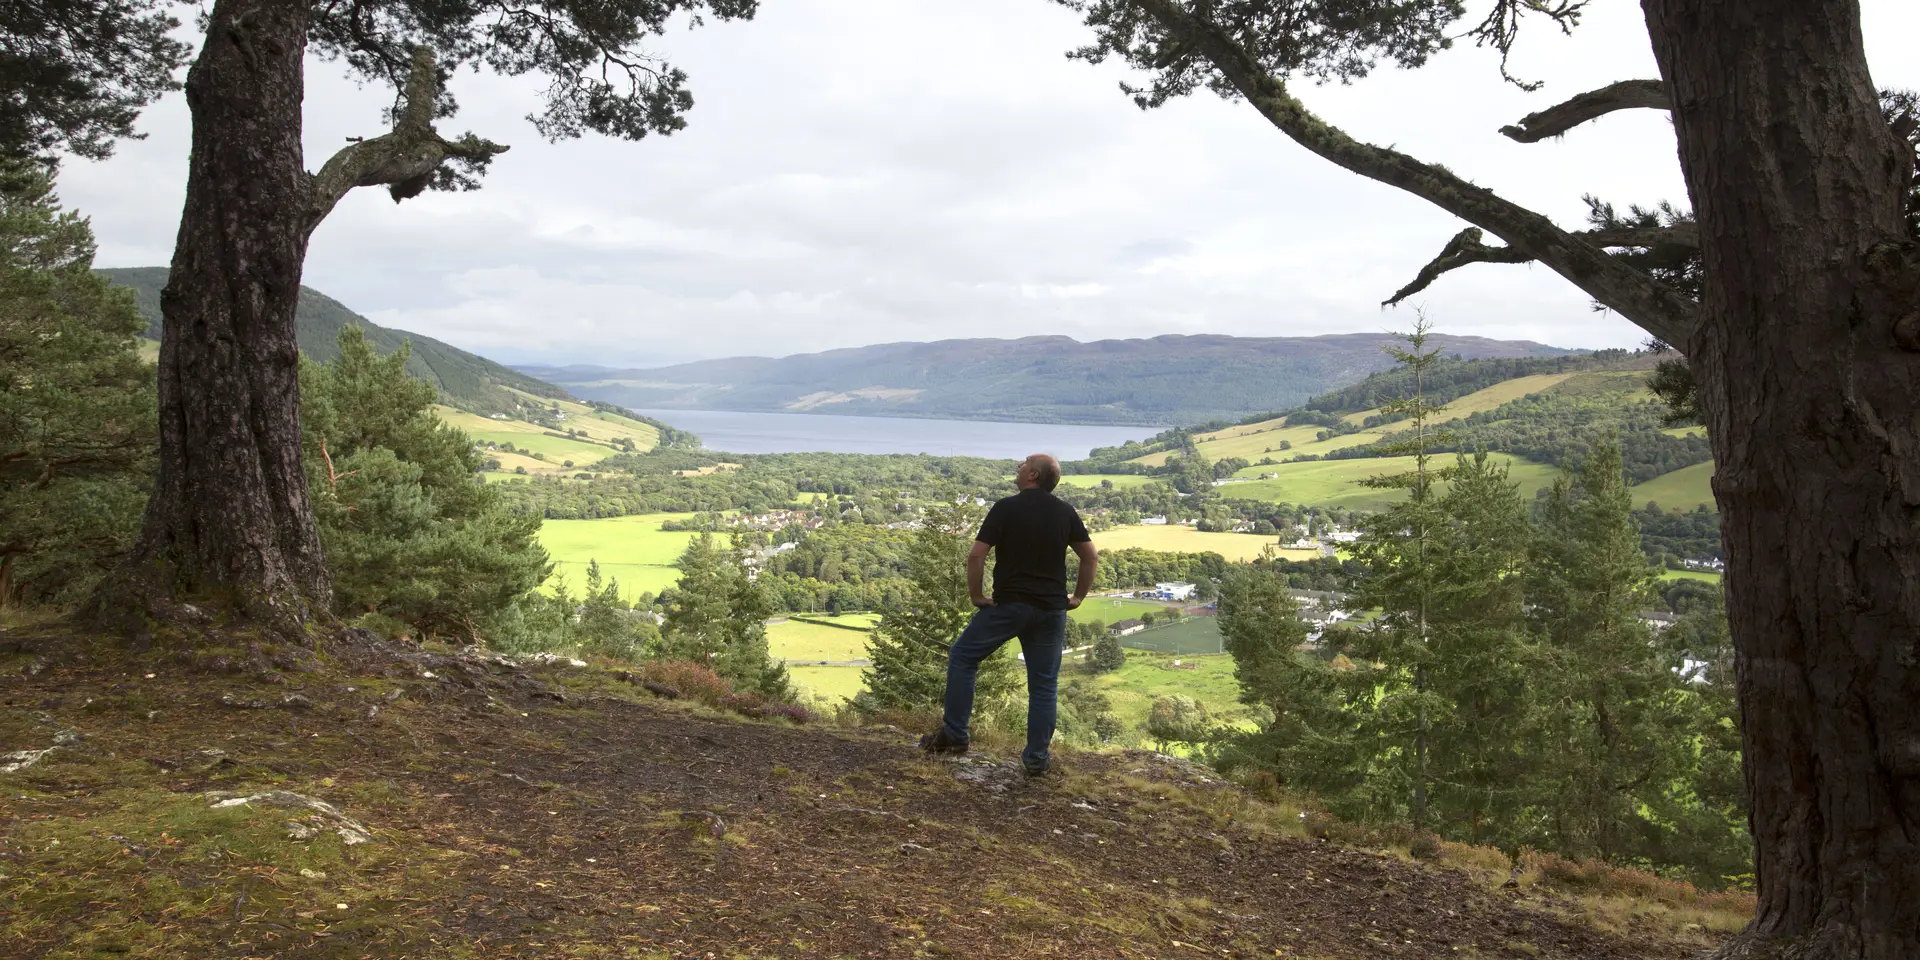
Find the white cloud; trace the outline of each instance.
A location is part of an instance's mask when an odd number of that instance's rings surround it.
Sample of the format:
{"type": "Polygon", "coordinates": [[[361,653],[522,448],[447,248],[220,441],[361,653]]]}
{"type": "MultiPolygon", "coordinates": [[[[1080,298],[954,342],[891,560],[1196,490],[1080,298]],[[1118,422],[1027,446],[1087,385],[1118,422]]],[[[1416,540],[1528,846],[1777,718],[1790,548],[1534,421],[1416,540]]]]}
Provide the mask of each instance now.
{"type": "MultiPolygon", "coordinates": [[[[478,193],[429,195],[396,208],[380,190],[353,193],[315,236],[305,279],[381,323],[421,332],[503,359],[640,365],[740,353],[769,355],[895,340],[1060,334],[1086,339],[1180,333],[1296,335],[1394,328],[1408,317],[1378,309],[1462,224],[1419,199],[1343,172],[1290,143],[1245,106],[1203,95],[1143,114],[1115,89],[1121,71],[1064,60],[1085,33],[1069,12],[1043,0],[780,0],[749,24],[714,24],[660,43],[691,74],[698,104],[682,134],[639,142],[542,143],[522,118],[535,108],[538,83],[464,74],[455,80],[464,113],[449,124],[514,144],[478,193]]],[[[1524,147],[1497,135],[1496,128],[1561,97],[1623,77],[1656,75],[1635,6],[1595,5],[1573,38],[1540,29],[1524,39],[1512,69],[1549,85],[1531,96],[1501,83],[1490,51],[1458,48],[1415,73],[1386,71],[1350,87],[1301,88],[1307,103],[1354,134],[1435,161],[1571,225],[1582,217],[1585,191],[1622,203],[1684,198],[1667,118],[1651,112],[1613,116],[1559,140],[1524,147]]],[[[63,196],[94,219],[106,266],[165,263],[177,225],[188,140],[186,108],[178,96],[150,110],[141,127],[153,134],[105,164],[67,163],[63,196]]],[[[1590,312],[1586,298],[1543,267],[1489,266],[1450,274],[1420,297],[1445,331],[1583,346],[1630,346],[1642,336],[1619,318],[1590,312]]],[[[345,82],[330,63],[309,70],[307,148],[314,167],[347,136],[372,133],[390,93],[345,82]]],[[[1920,29],[1920,12],[1902,0],[1867,0],[1869,47],[1883,85],[1920,86],[1920,70],[1897,44],[1920,29]]]]}

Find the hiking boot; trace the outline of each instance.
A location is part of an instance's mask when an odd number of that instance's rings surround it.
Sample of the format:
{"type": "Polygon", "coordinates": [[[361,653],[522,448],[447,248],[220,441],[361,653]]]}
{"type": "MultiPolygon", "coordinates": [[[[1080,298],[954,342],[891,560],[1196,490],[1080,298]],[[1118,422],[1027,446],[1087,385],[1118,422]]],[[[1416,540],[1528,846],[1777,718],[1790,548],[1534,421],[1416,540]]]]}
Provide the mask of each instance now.
{"type": "Polygon", "coordinates": [[[1050,764],[1035,765],[1027,764],[1023,762],[1022,767],[1023,771],[1028,778],[1041,778],[1046,777],[1049,773],[1051,768],[1050,764]]]}
{"type": "Polygon", "coordinates": [[[925,735],[919,741],[920,749],[930,754],[964,755],[969,751],[969,741],[957,741],[950,738],[944,727],[936,731],[925,735]]]}

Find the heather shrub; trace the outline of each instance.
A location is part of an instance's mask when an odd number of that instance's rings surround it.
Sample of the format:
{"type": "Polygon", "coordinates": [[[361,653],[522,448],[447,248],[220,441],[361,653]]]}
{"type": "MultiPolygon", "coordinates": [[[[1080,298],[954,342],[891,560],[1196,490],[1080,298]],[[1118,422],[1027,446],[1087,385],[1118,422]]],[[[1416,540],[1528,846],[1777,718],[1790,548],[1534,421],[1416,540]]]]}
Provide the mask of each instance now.
{"type": "Polygon", "coordinates": [[[640,679],[670,687],[679,692],[683,698],[695,700],[718,709],[733,692],[731,683],[706,666],[695,662],[682,660],[656,660],[643,663],[637,672],[640,679]]]}

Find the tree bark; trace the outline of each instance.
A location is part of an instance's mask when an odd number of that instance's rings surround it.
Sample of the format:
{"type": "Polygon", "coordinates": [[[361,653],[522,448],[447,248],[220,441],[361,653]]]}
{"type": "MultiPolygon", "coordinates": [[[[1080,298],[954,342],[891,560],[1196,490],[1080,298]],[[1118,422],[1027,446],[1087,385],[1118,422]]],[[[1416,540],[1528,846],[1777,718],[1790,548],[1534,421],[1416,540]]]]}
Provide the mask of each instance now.
{"type": "Polygon", "coordinates": [[[163,598],[207,596],[256,621],[290,629],[326,613],[332,591],[302,469],[295,310],[310,228],[311,179],[304,169],[302,146],[303,61],[310,12],[305,0],[217,0],[212,11],[206,41],[185,83],[193,130],[185,204],[168,282],[162,293],[163,333],[158,369],[160,448],[158,475],[138,545],[118,588],[144,590],[163,598]]]}
{"type": "Polygon", "coordinates": [[[1903,155],[1881,111],[1867,67],[1856,0],[1642,0],[1651,38],[1664,77],[1706,265],[1701,324],[1685,348],[1696,372],[1717,461],[1714,483],[1727,551],[1726,589],[1733,636],[1759,894],[1758,915],[1726,956],[1908,960],[1920,956],[1920,396],[1920,344],[1903,343],[1902,330],[1920,322],[1920,257],[1902,219],[1903,155]]]}

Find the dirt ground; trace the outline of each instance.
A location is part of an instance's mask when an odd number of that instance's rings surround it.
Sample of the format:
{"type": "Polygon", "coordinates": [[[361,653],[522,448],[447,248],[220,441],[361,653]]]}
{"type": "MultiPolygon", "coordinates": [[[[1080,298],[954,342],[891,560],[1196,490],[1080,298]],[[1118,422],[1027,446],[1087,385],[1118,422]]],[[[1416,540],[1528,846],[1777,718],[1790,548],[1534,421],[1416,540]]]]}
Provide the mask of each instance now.
{"type": "Polygon", "coordinates": [[[750,722],[651,697],[607,671],[556,666],[512,668],[473,658],[429,658],[349,672],[229,673],[220,659],[101,653],[47,639],[0,641],[0,754],[54,749],[0,780],[0,957],[549,958],[923,957],[1676,958],[1698,955],[1712,937],[1633,920],[1603,931],[1567,903],[1480,877],[1286,834],[1286,817],[1196,769],[1145,753],[1064,755],[1054,776],[1029,782],[1002,758],[924,759],[906,731],[750,722]],[[325,801],[373,837],[352,845],[330,816],[265,800],[216,808],[210,791],[241,797],[279,790],[325,801]]]}

